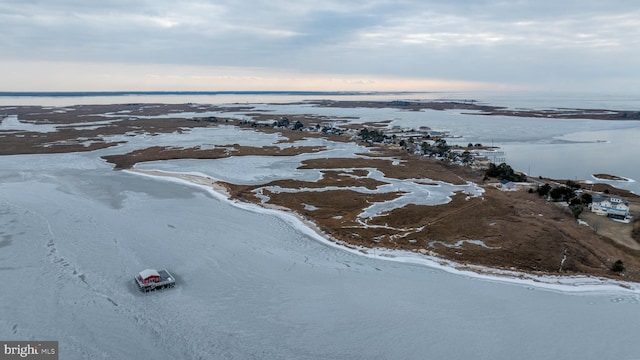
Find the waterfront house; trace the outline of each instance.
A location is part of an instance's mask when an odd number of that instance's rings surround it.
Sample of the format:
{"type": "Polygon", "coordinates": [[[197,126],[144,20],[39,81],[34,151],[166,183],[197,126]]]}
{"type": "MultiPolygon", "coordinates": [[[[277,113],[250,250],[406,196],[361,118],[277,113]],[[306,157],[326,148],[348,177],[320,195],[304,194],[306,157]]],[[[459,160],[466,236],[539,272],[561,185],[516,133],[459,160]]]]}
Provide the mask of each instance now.
{"type": "Polygon", "coordinates": [[[617,219],[623,220],[630,216],[630,212],[629,203],[618,197],[612,196],[594,195],[591,205],[591,211],[597,214],[601,215],[605,215],[612,218],[617,219]]]}

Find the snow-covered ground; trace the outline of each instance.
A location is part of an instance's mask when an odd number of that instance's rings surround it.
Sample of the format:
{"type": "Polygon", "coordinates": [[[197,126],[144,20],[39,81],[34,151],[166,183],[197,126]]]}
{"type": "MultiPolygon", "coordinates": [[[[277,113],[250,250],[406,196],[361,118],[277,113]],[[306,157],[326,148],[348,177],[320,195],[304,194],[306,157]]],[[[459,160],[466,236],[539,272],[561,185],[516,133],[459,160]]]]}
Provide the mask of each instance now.
{"type": "MultiPolygon", "coordinates": [[[[331,245],[290,215],[230,201],[206,188],[171,179],[111,170],[98,156],[120,150],[109,149],[79,154],[0,156],[0,273],[4,290],[0,292],[0,339],[16,340],[59,340],[61,359],[434,359],[631,359],[640,357],[640,296],[637,290],[612,285],[590,286],[554,286],[529,280],[501,279],[448,270],[410,254],[373,253],[368,256],[331,245]],[[135,273],[147,268],[167,268],[177,277],[177,288],[142,295],[131,282],[135,273]]],[[[239,179],[254,169],[220,160],[218,171],[239,179]]],[[[192,163],[188,170],[208,174],[218,161],[192,163]]],[[[141,136],[131,141],[149,141],[141,136]]],[[[287,166],[274,165],[280,172],[287,166]]],[[[246,159],[246,166],[257,165],[246,159]]]]}

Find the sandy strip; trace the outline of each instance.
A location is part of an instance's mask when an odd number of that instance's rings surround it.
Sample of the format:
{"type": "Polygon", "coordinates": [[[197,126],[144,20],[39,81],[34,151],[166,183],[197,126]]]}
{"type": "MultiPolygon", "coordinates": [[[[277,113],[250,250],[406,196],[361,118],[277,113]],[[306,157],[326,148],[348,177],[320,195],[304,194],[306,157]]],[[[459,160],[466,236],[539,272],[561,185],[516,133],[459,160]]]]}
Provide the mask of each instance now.
{"type": "Polygon", "coordinates": [[[216,180],[208,176],[191,174],[179,173],[166,172],[155,170],[129,169],[127,171],[139,173],[148,175],[153,176],[166,177],[170,177],[180,179],[195,184],[199,185],[203,185],[212,187],[215,191],[227,197],[227,199],[230,195],[226,188],[222,185],[216,180]]]}

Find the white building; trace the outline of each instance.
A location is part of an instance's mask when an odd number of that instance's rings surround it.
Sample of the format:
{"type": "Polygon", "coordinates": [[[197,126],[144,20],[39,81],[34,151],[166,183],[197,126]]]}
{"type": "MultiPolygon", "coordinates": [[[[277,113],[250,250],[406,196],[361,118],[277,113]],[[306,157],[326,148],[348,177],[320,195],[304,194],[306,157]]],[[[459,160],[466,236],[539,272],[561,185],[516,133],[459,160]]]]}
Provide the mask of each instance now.
{"type": "Polygon", "coordinates": [[[593,197],[591,205],[591,211],[597,214],[624,220],[630,216],[630,212],[629,203],[618,197],[612,196],[597,196],[597,195],[593,197]]]}

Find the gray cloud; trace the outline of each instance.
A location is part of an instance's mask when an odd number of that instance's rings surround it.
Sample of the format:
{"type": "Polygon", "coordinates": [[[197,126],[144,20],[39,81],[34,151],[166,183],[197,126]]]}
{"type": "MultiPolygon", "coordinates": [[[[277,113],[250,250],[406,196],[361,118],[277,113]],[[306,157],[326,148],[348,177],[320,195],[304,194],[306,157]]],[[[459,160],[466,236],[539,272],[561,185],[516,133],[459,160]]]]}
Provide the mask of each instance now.
{"type": "Polygon", "coordinates": [[[640,6],[634,1],[569,0],[565,1],[534,0],[504,1],[387,0],[369,1],[248,1],[123,1],[115,0],[95,2],[68,0],[45,1],[27,0],[0,0],[0,39],[5,59],[58,61],[248,67],[314,73],[380,75],[384,76],[442,78],[461,80],[540,85],[559,84],[585,86],[579,84],[613,83],[638,76],[631,71],[640,60],[640,6]]]}

